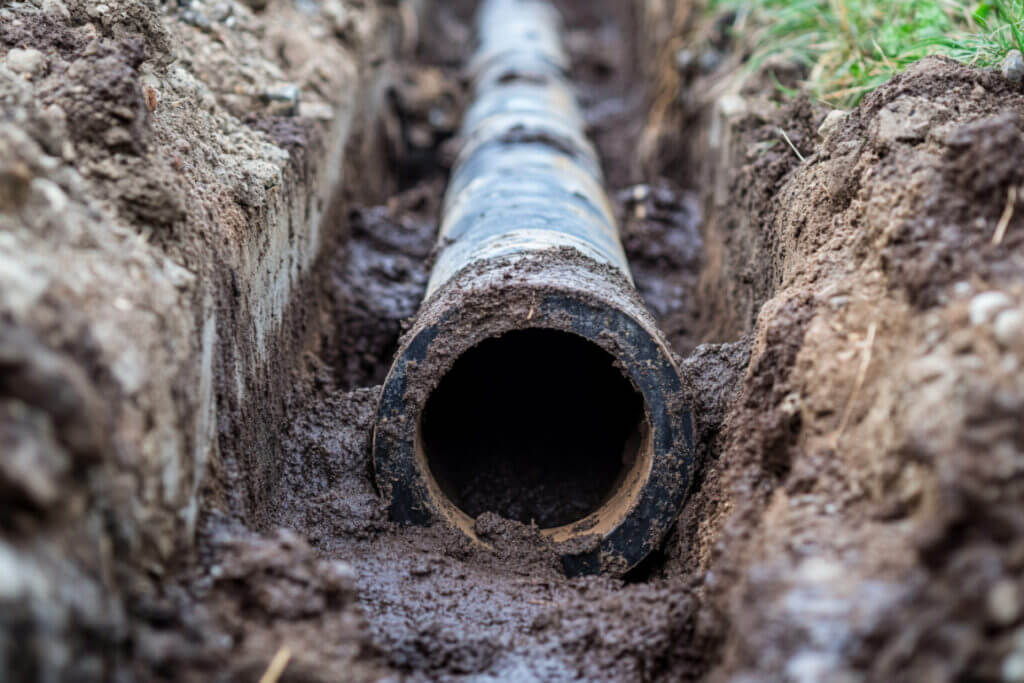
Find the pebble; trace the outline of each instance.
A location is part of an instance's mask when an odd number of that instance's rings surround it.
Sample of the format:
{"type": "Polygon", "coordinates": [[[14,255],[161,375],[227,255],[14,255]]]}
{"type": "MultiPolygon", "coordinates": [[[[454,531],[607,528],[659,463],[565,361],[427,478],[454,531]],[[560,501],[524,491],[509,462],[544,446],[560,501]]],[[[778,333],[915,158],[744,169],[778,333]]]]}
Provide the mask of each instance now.
{"type": "Polygon", "coordinates": [[[635,202],[641,202],[646,201],[650,193],[649,185],[641,184],[633,187],[631,191],[631,199],[635,202]]]}
{"type": "Polygon", "coordinates": [[[1021,605],[1022,597],[1016,583],[1008,578],[996,583],[988,592],[987,601],[988,610],[990,618],[995,625],[1002,627],[1010,626],[1021,616],[1021,605]]]}
{"type": "Polygon", "coordinates": [[[989,291],[976,295],[970,302],[968,309],[970,321],[972,325],[978,325],[989,322],[996,313],[1012,305],[1011,299],[1004,293],[997,291],[989,291]]]}
{"type": "Polygon", "coordinates": [[[779,405],[779,409],[785,416],[792,417],[796,415],[800,412],[801,404],[801,395],[797,392],[791,392],[785,396],[779,405]]]}
{"type": "Polygon", "coordinates": [[[800,579],[812,583],[827,584],[831,584],[837,581],[843,576],[844,572],[843,567],[833,560],[817,556],[813,556],[805,559],[801,562],[798,571],[800,579]]]}
{"type": "Polygon", "coordinates": [[[208,32],[212,31],[212,25],[210,21],[204,14],[197,10],[189,8],[181,12],[180,19],[185,23],[193,26],[204,32],[208,32]]]}
{"type": "Polygon", "coordinates": [[[848,116],[846,111],[836,109],[829,112],[817,130],[818,135],[823,139],[828,138],[838,127],[841,122],[848,116]]]}
{"type": "Polygon", "coordinates": [[[51,587],[43,574],[20,551],[0,540],[0,599],[9,604],[22,599],[26,596],[44,596],[51,587]]]}
{"type": "Polygon", "coordinates": [[[1019,683],[1024,682],[1024,652],[1015,652],[1007,656],[1002,665],[1002,679],[1007,683],[1019,683]]]}
{"type": "Polygon", "coordinates": [[[718,101],[717,106],[722,115],[727,118],[733,118],[747,113],[747,104],[743,97],[731,94],[722,96],[718,101]]]}
{"type": "Polygon", "coordinates": [[[704,73],[709,73],[715,70],[724,60],[724,54],[717,50],[709,48],[701,53],[698,59],[699,66],[704,73]]]}
{"type": "Polygon", "coordinates": [[[38,50],[30,48],[26,49],[14,48],[8,52],[6,59],[8,68],[17,73],[34,75],[44,68],[47,60],[44,54],[38,50]]]}
{"type": "Polygon", "coordinates": [[[328,570],[332,573],[334,578],[344,581],[355,581],[358,577],[356,570],[352,565],[344,561],[338,560],[328,562],[328,570]]]}
{"type": "Polygon", "coordinates": [[[164,272],[168,279],[177,289],[184,290],[196,280],[196,276],[193,272],[169,259],[164,261],[164,272]]]}
{"type": "Polygon", "coordinates": [[[1000,368],[1005,374],[1010,375],[1017,373],[1020,368],[1020,362],[1014,354],[1005,354],[1000,362],[1000,368]]]}
{"type": "Polygon", "coordinates": [[[845,307],[851,302],[851,297],[847,295],[837,295],[829,298],[829,304],[832,308],[837,310],[845,307]]]}
{"type": "Polygon", "coordinates": [[[69,201],[67,196],[57,184],[44,178],[34,178],[31,183],[31,188],[33,199],[37,201],[40,208],[44,207],[50,214],[60,214],[66,211],[69,201]]]}
{"type": "Polygon", "coordinates": [[[41,7],[44,13],[55,15],[65,20],[70,20],[71,17],[70,12],[63,1],[64,0],[42,0],[41,7]]]}
{"type": "Polygon", "coordinates": [[[231,3],[222,1],[214,5],[210,13],[210,17],[217,22],[223,22],[232,16],[233,10],[233,6],[231,3]]]}
{"type": "Polygon", "coordinates": [[[1004,59],[1001,65],[1001,70],[1003,75],[1007,80],[1016,85],[1020,85],[1024,80],[1024,56],[1020,51],[1015,49],[1010,51],[1004,59]]]}
{"type": "Polygon", "coordinates": [[[694,64],[696,57],[692,50],[684,48],[677,51],[675,55],[675,60],[676,68],[681,72],[686,72],[694,64]]]}
{"type": "Polygon", "coordinates": [[[285,102],[293,106],[298,106],[300,101],[300,89],[295,84],[287,84],[273,88],[269,88],[261,93],[261,98],[267,101],[285,102]]]}
{"type": "Polygon", "coordinates": [[[1009,309],[1001,312],[997,315],[993,327],[994,334],[998,342],[1005,347],[1010,347],[1020,340],[1024,330],[1024,313],[1017,309],[1009,309]]]}

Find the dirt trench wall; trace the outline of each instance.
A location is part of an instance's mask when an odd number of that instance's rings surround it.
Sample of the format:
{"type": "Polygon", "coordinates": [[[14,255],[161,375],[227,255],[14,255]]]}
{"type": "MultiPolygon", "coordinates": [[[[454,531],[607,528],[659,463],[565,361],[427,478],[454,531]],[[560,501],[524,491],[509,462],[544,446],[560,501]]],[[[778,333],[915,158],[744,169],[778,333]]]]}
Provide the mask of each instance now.
{"type": "MultiPolygon", "coordinates": [[[[684,513],[665,572],[699,576],[702,611],[722,646],[710,656],[711,680],[742,680],[765,675],[793,680],[957,680],[967,676],[1016,681],[1024,674],[1024,508],[1022,504],[1024,361],[1024,219],[1020,213],[1023,94],[996,73],[930,58],[878,90],[849,114],[832,114],[803,100],[779,106],[778,94],[754,84],[723,88],[704,111],[690,114],[706,122],[696,147],[710,177],[705,189],[705,263],[700,296],[711,311],[705,339],[724,342],[747,334],[751,353],[734,398],[722,414],[718,398],[698,410],[723,416],[720,427],[703,432],[709,457],[702,487],[684,513]]],[[[701,347],[687,366],[707,369],[727,364],[735,345],[701,347]]]]}
{"type": "Polygon", "coordinates": [[[381,96],[382,67],[400,39],[398,10],[375,3],[190,2],[44,0],[0,7],[0,305],[0,473],[0,672],[45,680],[107,677],[129,641],[130,614],[161,577],[191,553],[200,505],[226,507],[230,490],[258,496],[262,482],[237,479],[239,459],[253,458],[280,419],[305,348],[316,343],[319,312],[299,303],[320,252],[345,225],[335,216],[345,171],[373,172],[352,166],[359,153],[353,131],[368,130],[381,96]],[[230,430],[246,421],[256,425],[243,440],[230,430]]]}

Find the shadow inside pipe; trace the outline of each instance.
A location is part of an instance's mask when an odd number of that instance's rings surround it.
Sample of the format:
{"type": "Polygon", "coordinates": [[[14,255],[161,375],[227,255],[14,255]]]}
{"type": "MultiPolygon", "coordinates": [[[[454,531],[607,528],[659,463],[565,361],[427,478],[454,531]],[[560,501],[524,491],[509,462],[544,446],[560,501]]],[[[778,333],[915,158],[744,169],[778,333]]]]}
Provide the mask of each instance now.
{"type": "Polygon", "coordinates": [[[572,523],[597,510],[613,495],[638,456],[644,419],[643,399],[606,351],[581,337],[552,329],[517,330],[485,341],[462,355],[429,398],[421,418],[421,438],[427,463],[442,492],[465,513],[474,518],[487,511],[545,529],[572,523]]]}

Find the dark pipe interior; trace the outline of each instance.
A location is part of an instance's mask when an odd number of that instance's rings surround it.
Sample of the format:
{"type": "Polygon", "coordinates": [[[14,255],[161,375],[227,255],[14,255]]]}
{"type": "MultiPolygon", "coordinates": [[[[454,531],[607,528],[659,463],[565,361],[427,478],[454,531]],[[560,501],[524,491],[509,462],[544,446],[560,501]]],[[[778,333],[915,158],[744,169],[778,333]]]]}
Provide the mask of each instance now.
{"type": "Polygon", "coordinates": [[[644,415],[642,397],[614,364],[612,356],[582,337],[553,330],[527,329],[486,340],[461,356],[428,400],[422,416],[421,441],[431,472],[446,496],[472,518],[488,510],[504,517],[549,528],[575,522],[596,510],[607,500],[637,457],[644,415]]]}

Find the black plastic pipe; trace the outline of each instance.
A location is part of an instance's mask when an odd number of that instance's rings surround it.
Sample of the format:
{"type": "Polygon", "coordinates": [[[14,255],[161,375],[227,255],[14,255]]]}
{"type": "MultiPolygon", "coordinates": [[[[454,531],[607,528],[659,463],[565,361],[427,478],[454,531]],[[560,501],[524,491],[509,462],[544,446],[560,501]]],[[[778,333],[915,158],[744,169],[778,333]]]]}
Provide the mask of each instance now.
{"type": "Polygon", "coordinates": [[[692,461],[692,421],[673,356],[634,287],[595,150],[584,135],[584,124],[567,77],[568,63],[559,41],[560,19],[550,5],[532,0],[487,0],[478,14],[478,48],[471,64],[475,95],[462,125],[460,150],[444,201],[438,253],[425,298],[412,328],[403,338],[379,400],[372,452],[376,481],[394,520],[416,524],[447,523],[477,540],[476,517],[486,511],[536,524],[560,549],[566,573],[623,573],[640,562],[661,540],[673,524],[688,491],[692,461]]]}

